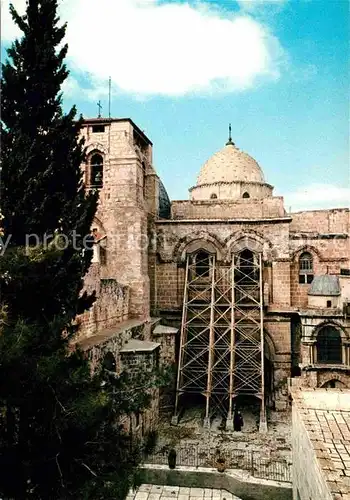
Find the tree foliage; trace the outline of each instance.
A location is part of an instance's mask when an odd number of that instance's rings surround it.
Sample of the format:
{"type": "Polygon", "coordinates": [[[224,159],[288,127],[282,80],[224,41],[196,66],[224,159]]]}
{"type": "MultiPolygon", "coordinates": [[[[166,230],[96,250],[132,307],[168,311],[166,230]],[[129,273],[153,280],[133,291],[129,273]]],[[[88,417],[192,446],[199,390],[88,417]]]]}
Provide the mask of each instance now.
{"type": "MultiPolygon", "coordinates": [[[[91,263],[92,251],[86,243],[97,205],[97,194],[85,192],[80,166],[84,158],[84,143],[79,138],[81,119],[77,120],[74,106],[66,115],[62,109],[62,95],[60,89],[68,74],[64,61],[68,45],[62,45],[66,26],[60,26],[57,14],[57,0],[29,0],[23,18],[11,7],[11,15],[24,35],[8,49],[8,59],[2,67],[2,110],[1,123],[2,145],[1,202],[3,241],[10,241],[0,259],[1,312],[0,325],[0,494],[6,499],[124,499],[133,478],[135,466],[140,458],[140,449],[131,445],[130,439],[116,422],[123,416],[147,407],[150,396],[147,391],[135,391],[135,399],[124,396],[136,382],[123,375],[119,378],[106,376],[102,369],[92,374],[85,356],[79,349],[71,350],[70,345],[76,333],[74,322],[75,316],[90,308],[96,297],[82,293],[84,277],[91,263]]],[[[150,383],[153,379],[148,373],[145,380],[141,374],[138,384],[150,383]]]]}

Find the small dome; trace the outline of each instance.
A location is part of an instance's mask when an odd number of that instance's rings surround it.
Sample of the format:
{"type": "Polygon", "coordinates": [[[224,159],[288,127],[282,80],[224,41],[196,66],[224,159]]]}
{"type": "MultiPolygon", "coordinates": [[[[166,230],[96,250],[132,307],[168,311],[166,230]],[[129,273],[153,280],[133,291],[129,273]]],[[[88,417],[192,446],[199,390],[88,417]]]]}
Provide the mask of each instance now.
{"type": "Polygon", "coordinates": [[[211,184],[219,182],[233,183],[234,182],[242,182],[265,183],[264,175],[260,167],[256,161],[246,153],[238,149],[233,143],[229,141],[224,148],[213,155],[203,166],[199,174],[197,182],[197,186],[205,184],[211,184]]]}
{"type": "Polygon", "coordinates": [[[309,289],[308,295],[321,296],[338,296],[341,294],[339,280],[338,276],[332,275],[325,275],[315,276],[311,284],[310,291],[309,289]]]}
{"type": "Polygon", "coordinates": [[[161,180],[159,180],[159,216],[160,218],[169,219],[171,218],[171,203],[166,190],[161,180]]]}

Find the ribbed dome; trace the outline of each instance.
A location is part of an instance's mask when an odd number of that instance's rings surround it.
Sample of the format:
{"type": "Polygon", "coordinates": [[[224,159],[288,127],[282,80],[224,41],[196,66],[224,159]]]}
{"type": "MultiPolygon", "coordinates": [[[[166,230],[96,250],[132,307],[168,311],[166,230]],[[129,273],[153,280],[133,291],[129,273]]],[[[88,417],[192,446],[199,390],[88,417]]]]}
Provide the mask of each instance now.
{"type": "Polygon", "coordinates": [[[224,148],[213,155],[203,166],[199,174],[197,181],[197,186],[205,184],[211,184],[219,182],[225,182],[229,183],[236,182],[244,182],[265,183],[263,172],[256,161],[246,153],[238,149],[233,143],[229,142],[224,148]]]}

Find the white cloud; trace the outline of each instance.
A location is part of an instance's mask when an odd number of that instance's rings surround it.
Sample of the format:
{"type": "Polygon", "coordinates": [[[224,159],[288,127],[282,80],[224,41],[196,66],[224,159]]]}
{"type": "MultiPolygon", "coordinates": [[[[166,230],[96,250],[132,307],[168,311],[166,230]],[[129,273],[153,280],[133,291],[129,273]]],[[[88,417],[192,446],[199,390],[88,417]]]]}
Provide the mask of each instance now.
{"type": "Polygon", "coordinates": [[[11,2],[16,9],[18,13],[22,15],[25,12],[26,0],[0,0],[1,10],[1,33],[2,41],[7,40],[11,41],[21,36],[22,33],[13,22],[12,17],[9,11],[9,6],[11,2]]]}
{"type": "Polygon", "coordinates": [[[350,187],[341,187],[329,184],[314,183],[307,186],[298,188],[296,191],[284,194],[285,206],[288,211],[290,206],[292,211],[317,209],[338,208],[349,207],[350,201],[350,187]]]}
{"type": "MultiPolygon", "coordinates": [[[[141,96],[163,95],[178,96],[195,93],[206,94],[237,91],[249,89],[264,78],[275,79],[279,77],[279,64],[283,51],[278,41],[265,26],[244,13],[230,15],[211,8],[209,0],[200,0],[193,6],[186,3],[160,3],[156,0],[73,0],[62,0],[61,19],[68,22],[67,39],[69,46],[68,56],[73,66],[93,78],[94,87],[105,86],[109,76],[119,91],[141,96]]],[[[4,19],[3,39],[13,38],[13,32],[4,19]]],[[[14,0],[15,7],[25,0],[14,0]]]]}

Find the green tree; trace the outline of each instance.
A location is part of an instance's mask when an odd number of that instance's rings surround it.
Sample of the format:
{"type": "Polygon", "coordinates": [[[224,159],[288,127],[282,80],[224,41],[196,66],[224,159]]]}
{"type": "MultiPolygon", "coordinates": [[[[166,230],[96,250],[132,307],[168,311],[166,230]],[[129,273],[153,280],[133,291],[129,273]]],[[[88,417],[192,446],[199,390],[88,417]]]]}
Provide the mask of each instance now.
{"type": "Polygon", "coordinates": [[[82,119],[77,120],[75,107],[64,115],[60,89],[68,74],[64,61],[68,45],[61,46],[67,26],[60,26],[57,14],[57,0],[28,0],[26,14],[20,17],[11,5],[11,15],[24,35],[8,49],[8,59],[2,67],[2,110],[1,123],[2,145],[1,200],[3,241],[8,242],[0,258],[1,311],[0,322],[0,496],[13,499],[124,499],[132,480],[140,449],[131,447],[128,437],[116,423],[121,415],[145,408],[149,402],[148,391],[139,391],[132,400],[124,396],[131,388],[126,376],[109,379],[103,388],[104,371],[91,374],[90,365],[81,351],[69,349],[77,330],[74,325],[75,316],[92,306],[95,296],[82,293],[84,277],[90,265],[92,253],[88,238],[98,199],[97,193],[85,193],[80,166],[84,158],[84,143],[78,139],[82,119]]]}

